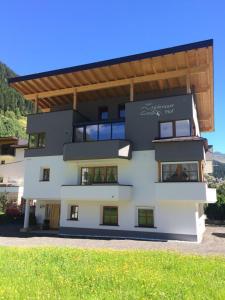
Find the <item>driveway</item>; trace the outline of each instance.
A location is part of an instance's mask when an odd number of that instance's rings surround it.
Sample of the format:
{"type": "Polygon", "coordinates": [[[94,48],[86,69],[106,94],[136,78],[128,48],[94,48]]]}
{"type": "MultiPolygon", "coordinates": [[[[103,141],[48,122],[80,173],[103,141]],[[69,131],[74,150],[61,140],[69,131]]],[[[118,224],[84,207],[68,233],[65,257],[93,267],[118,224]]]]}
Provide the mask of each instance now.
{"type": "Polygon", "coordinates": [[[207,226],[202,243],[171,241],[164,242],[158,241],[141,241],[133,240],[101,239],[75,238],[67,237],[62,237],[52,234],[48,234],[43,232],[38,234],[32,233],[27,234],[19,232],[20,224],[12,224],[8,225],[0,225],[0,246],[27,247],[41,247],[45,246],[52,247],[73,247],[78,248],[101,249],[128,250],[153,250],[176,251],[186,253],[205,255],[225,255],[225,226],[207,226]]]}

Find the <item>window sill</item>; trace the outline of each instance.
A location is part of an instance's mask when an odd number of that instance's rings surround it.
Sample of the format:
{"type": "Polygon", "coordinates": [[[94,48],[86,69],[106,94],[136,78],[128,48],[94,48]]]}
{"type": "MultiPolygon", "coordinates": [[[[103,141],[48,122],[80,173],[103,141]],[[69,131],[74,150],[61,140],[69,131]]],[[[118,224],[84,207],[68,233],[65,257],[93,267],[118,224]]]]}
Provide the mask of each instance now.
{"type": "Polygon", "coordinates": [[[39,180],[39,182],[50,182],[50,180],[39,180]]]}
{"type": "Polygon", "coordinates": [[[40,149],[45,149],[47,147],[28,147],[27,150],[31,150],[40,149]]]}
{"type": "Polygon", "coordinates": [[[204,182],[202,181],[158,181],[156,182],[154,183],[193,183],[204,182]]]}
{"type": "Polygon", "coordinates": [[[111,226],[109,227],[114,226],[112,227],[120,226],[118,224],[112,225],[114,224],[98,224],[101,226],[111,226]]]}
{"type": "Polygon", "coordinates": [[[80,220],[76,219],[78,220],[74,219],[67,219],[67,221],[75,221],[76,222],[80,220]]]}
{"type": "Polygon", "coordinates": [[[151,226],[133,226],[136,228],[146,228],[153,229],[157,229],[157,227],[151,226]]]}

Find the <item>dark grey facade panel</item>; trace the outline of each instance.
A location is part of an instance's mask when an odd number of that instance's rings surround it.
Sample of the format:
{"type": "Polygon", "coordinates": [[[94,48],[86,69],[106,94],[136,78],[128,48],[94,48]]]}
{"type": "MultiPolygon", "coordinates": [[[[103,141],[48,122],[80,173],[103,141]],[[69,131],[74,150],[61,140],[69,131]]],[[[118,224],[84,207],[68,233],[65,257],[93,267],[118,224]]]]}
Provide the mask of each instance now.
{"type": "Polygon", "coordinates": [[[120,104],[124,104],[128,101],[127,100],[126,98],[120,98],[113,98],[105,100],[105,99],[86,102],[78,102],[77,106],[77,110],[87,117],[92,121],[97,122],[98,120],[98,108],[106,106],[108,108],[109,116],[109,120],[117,120],[118,118],[118,108],[120,104]]]}
{"type": "Polygon", "coordinates": [[[44,148],[36,149],[29,149],[25,150],[25,157],[41,156],[62,155],[64,143],[72,142],[73,130],[73,125],[74,114],[73,110],[64,110],[66,111],[61,111],[45,113],[36,114],[28,115],[27,128],[27,133],[37,133],[46,132],[46,145],[44,148]]]}
{"type": "MultiPolygon", "coordinates": [[[[26,157],[39,156],[62,155],[64,150],[66,160],[74,153],[74,157],[85,159],[84,156],[80,156],[80,152],[87,155],[86,160],[90,157],[99,158],[105,158],[114,157],[118,154],[115,154],[120,146],[116,141],[110,141],[79,143],[75,143],[62,149],[64,144],[72,143],[73,137],[73,125],[80,124],[90,121],[97,121],[98,115],[98,107],[107,105],[109,110],[109,116],[110,120],[118,119],[118,108],[119,104],[125,103],[124,99],[114,99],[107,102],[102,100],[85,103],[78,103],[78,112],[71,110],[59,111],[46,113],[34,114],[28,116],[28,122],[27,133],[37,133],[46,132],[46,147],[42,149],[28,149],[24,152],[26,157]]],[[[153,150],[155,145],[151,142],[159,137],[159,123],[163,121],[169,121],[185,119],[189,119],[192,124],[193,120],[193,114],[192,95],[180,95],[147,100],[141,100],[126,103],[125,136],[125,140],[132,142],[132,150],[136,151],[145,150],[153,150]]]]}
{"type": "Polygon", "coordinates": [[[131,145],[129,141],[121,140],[109,140],[107,141],[86,142],[74,143],[69,143],[64,145],[63,150],[63,158],[65,161],[72,160],[77,160],[100,159],[121,158],[130,159],[131,157],[131,145]],[[119,156],[119,150],[128,146],[129,148],[128,155],[126,156],[119,156]]]}
{"type": "Polygon", "coordinates": [[[117,238],[124,239],[128,239],[151,240],[161,240],[165,241],[172,240],[178,240],[196,242],[197,240],[197,236],[195,235],[182,234],[164,233],[157,232],[135,231],[122,230],[100,229],[78,228],[70,227],[60,227],[59,234],[60,235],[81,237],[98,238],[106,238],[114,239],[112,238],[119,239],[117,238]]]}
{"type": "Polygon", "coordinates": [[[149,150],[154,148],[152,141],[159,137],[159,122],[165,121],[169,121],[185,119],[190,119],[191,123],[193,119],[192,94],[188,95],[183,95],[163,98],[159,98],[152,100],[138,101],[134,102],[130,102],[126,104],[126,139],[132,141],[133,146],[133,150],[149,150]]]}
{"type": "Polygon", "coordinates": [[[204,158],[204,141],[186,141],[182,142],[166,142],[154,143],[155,147],[155,159],[158,161],[166,162],[181,161],[196,161],[203,160],[204,158]]]}

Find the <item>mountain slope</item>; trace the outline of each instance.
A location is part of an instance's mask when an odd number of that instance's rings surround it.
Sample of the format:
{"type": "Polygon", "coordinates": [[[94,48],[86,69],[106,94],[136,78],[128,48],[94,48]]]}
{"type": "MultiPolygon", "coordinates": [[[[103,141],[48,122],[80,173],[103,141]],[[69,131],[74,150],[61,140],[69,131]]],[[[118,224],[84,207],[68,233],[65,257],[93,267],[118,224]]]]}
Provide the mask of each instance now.
{"type": "Polygon", "coordinates": [[[26,135],[26,120],[25,118],[26,114],[32,111],[32,103],[25,100],[22,95],[21,95],[15,90],[8,85],[7,79],[11,77],[17,76],[9,67],[4,64],[0,62],[0,136],[11,136],[11,135],[24,138],[26,135]]]}

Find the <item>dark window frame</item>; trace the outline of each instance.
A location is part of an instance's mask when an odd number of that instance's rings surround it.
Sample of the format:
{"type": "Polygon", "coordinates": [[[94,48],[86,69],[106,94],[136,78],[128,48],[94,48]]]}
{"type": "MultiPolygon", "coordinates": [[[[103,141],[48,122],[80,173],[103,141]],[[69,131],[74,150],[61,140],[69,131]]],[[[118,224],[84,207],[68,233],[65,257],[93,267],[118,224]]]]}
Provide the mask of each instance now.
{"type": "Polygon", "coordinates": [[[103,206],[102,211],[102,225],[109,226],[118,226],[118,206],[103,206]],[[114,223],[110,223],[105,221],[105,209],[116,209],[116,215],[114,216],[112,216],[112,218],[116,217],[116,222],[114,223]]]}
{"type": "Polygon", "coordinates": [[[31,133],[29,134],[28,147],[30,149],[38,149],[45,148],[46,146],[46,133],[44,132],[41,132],[37,133],[31,133]],[[32,136],[36,136],[36,138],[35,145],[31,147],[31,138],[32,136]],[[40,144],[41,138],[43,138],[44,135],[44,143],[40,144]]]}
{"type": "Polygon", "coordinates": [[[77,221],[79,221],[79,206],[77,205],[71,205],[70,208],[70,220],[77,221]]]}
{"type": "Polygon", "coordinates": [[[141,207],[137,208],[138,212],[137,210],[138,216],[138,227],[149,228],[154,228],[154,209],[152,208],[144,208],[144,207],[142,208],[141,207]],[[147,211],[152,211],[152,223],[148,225],[147,222],[148,215],[147,217],[147,215],[143,217],[147,218],[146,219],[146,224],[140,224],[140,218],[141,216],[139,215],[139,211],[142,211],[140,210],[147,211]]]}
{"type": "Polygon", "coordinates": [[[188,119],[183,119],[171,120],[163,121],[159,122],[159,138],[162,139],[166,139],[180,137],[185,137],[192,136],[192,127],[191,123],[192,125],[191,119],[187,118],[188,119]],[[176,122],[180,122],[178,121],[189,121],[189,135],[181,136],[177,136],[176,131],[176,122]],[[164,123],[172,123],[172,136],[166,137],[161,137],[161,124],[163,124],[164,123]]]}
{"type": "Polygon", "coordinates": [[[50,181],[50,168],[43,168],[42,171],[42,180],[40,180],[46,182],[50,181]]]}
{"type": "MultiPolygon", "coordinates": [[[[200,182],[199,164],[198,162],[180,162],[168,163],[164,162],[166,163],[161,163],[160,172],[161,172],[160,176],[161,182],[168,182],[166,183],[175,182],[200,182]],[[184,172],[182,169],[182,165],[196,165],[196,171],[194,171],[186,170],[185,176],[189,175],[189,178],[191,173],[195,173],[197,175],[196,178],[198,179],[194,180],[182,180],[182,177],[177,176],[178,177],[175,177],[176,175],[177,174],[176,171],[171,171],[171,175],[173,173],[175,176],[174,175],[174,180],[164,180],[164,175],[165,173],[169,173],[169,171],[167,172],[163,172],[163,166],[166,165],[176,165],[176,170],[178,167],[182,170],[183,174],[184,172]],[[179,179],[176,179],[177,178],[179,179]]],[[[172,178],[173,174],[172,176],[169,178],[172,178]]],[[[184,176],[183,177],[184,179],[184,176]]]]}
{"type": "MultiPolygon", "coordinates": [[[[118,184],[118,166],[114,166],[116,165],[112,166],[105,166],[87,167],[81,167],[80,178],[80,185],[86,185],[103,184],[118,184]],[[85,184],[82,180],[83,180],[82,175],[82,170],[85,169],[92,169],[93,171],[94,177],[95,175],[95,169],[105,169],[104,171],[104,175],[106,180],[102,181],[94,181],[94,180],[89,183],[85,184]],[[108,181],[107,178],[108,170],[114,168],[116,169],[116,176],[115,181],[108,181]]],[[[101,176],[101,171],[100,174],[99,176],[101,176]]]]}
{"type": "Polygon", "coordinates": [[[124,120],[117,120],[119,121],[107,122],[103,122],[93,123],[81,125],[82,124],[74,126],[73,133],[73,142],[79,143],[80,142],[95,142],[100,141],[119,140],[125,140],[125,124],[124,120]],[[104,124],[109,125],[110,125],[110,137],[107,139],[100,139],[99,136],[99,126],[104,124]],[[92,125],[96,125],[97,127],[97,139],[89,140],[87,138],[87,127],[92,125]],[[118,127],[118,125],[123,126],[124,133],[122,137],[114,137],[114,132],[116,124],[118,127]],[[77,138],[76,133],[76,129],[78,128],[83,128],[82,139],[77,138]]]}

